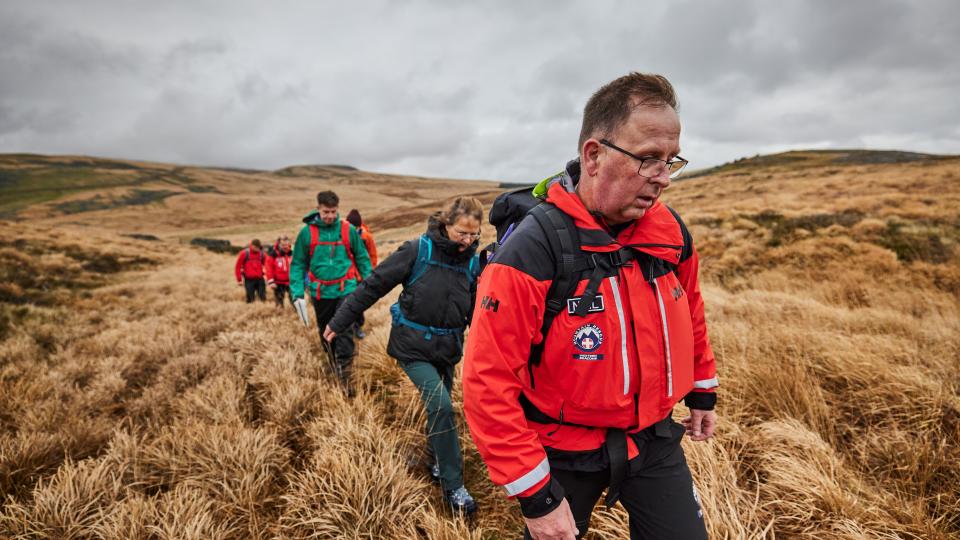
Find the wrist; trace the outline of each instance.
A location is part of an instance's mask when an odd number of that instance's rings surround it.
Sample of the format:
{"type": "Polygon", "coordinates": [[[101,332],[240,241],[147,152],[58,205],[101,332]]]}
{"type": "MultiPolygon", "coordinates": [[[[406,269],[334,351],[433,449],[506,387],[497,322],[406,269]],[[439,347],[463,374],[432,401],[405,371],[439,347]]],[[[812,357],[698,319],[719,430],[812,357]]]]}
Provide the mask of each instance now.
{"type": "Polygon", "coordinates": [[[565,496],[565,492],[560,484],[552,476],[549,481],[542,488],[531,495],[526,497],[517,497],[520,504],[522,513],[525,518],[538,518],[550,513],[560,506],[565,496]]]}
{"type": "Polygon", "coordinates": [[[714,410],[717,398],[716,394],[712,392],[691,392],[684,397],[684,402],[687,407],[691,409],[704,410],[714,410]]]}

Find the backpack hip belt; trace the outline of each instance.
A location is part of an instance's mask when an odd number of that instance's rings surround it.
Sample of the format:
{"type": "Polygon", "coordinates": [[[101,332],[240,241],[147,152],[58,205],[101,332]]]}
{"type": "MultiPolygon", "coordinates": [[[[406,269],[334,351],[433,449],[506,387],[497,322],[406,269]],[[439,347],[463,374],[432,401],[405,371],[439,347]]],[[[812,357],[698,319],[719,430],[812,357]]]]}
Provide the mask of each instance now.
{"type": "Polygon", "coordinates": [[[462,335],[465,329],[464,327],[452,328],[445,328],[423,325],[412,321],[404,316],[398,302],[390,306],[390,310],[394,326],[400,325],[409,327],[419,331],[424,332],[424,339],[428,341],[432,339],[433,335],[443,336],[454,334],[462,335]]]}
{"type": "MultiPolygon", "coordinates": [[[[308,271],[308,278],[310,282],[318,283],[320,286],[339,285],[339,290],[342,291],[345,289],[345,282],[350,279],[358,279],[359,275],[354,266],[351,266],[345,275],[339,278],[331,280],[324,280],[316,278],[312,272],[313,271],[308,271]]],[[[318,286],[317,293],[317,298],[320,299],[320,289],[318,286]]]]}

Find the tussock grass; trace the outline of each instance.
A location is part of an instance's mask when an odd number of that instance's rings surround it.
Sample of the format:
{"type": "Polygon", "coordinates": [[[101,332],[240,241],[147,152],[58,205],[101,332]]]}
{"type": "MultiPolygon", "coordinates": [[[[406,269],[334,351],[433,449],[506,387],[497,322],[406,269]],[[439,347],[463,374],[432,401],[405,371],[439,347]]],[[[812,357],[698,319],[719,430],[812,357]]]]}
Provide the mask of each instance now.
{"type": "Polygon", "coordinates": [[[124,488],[121,480],[122,472],[117,470],[111,463],[88,461],[78,462],[66,461],[51,478],[39,482],[34,490],[30,501],[25,503],[13,502],[6,505],[4,514],[0,515],[2,526],[12,534],[18,536],[74,539],[89,537],[93,528],[100,519],[99,509],[108,505],[119,498],[124,488]]]}
{"type": "MultiPolygon", "coordinates": [[[[386,356],[391,296],[372,308],[354,367],[358,397],[346,400],[332,378],[315,329],[301,327],[289,307],[244,304],[231,276],[232,258],[169,242],[140,240],[108,231],[50,224],[41,220],[2,225],[0,313],[0,538],[503,538],[519,536],[523,524],[515,507],[490,481],[463,423],[459,383],[452,396],[460,424],[467,487],[479,501],[481,512],[470,523],[451,516],[426,471],[424,416],[418,393],[395,361],[386,356]]],[[[712,343],[719,360],[721,387],[719,435],[707,444],[684,442],[712,538],[947,539],[960,535],[960,284],[957,162],[937,159],[919,168],[907,164],[839,163],[829,156],[823,167],[804,157],[802,171],[781,160],[728,170],[675,185],[667,198],[687,219],[697,240],[712,343]]],[[[189,217],[190,194],[144,209],[163,228],[209,226],[206,219],[189,217]]],[[[590,538],[622,538],[626,532],[626,513],[597,507],[590,538]]],[[[414,192],[396,193],[379,202],[427,211],[440,204],[414,192]]],[[[403,226],[377,235],[388,249],[420,230],[403,226]]],[[[218,186],[225,194],[203,194],[211,200],[229,199],[235,188],[191,170],[179,173],[218,186]]],[[[103,213],[106,223],[125,223],[128,217],[119,209],[103,213]]],[[[366,190],[361,172],[342,181],[366,190]]],[[[409,216],[382,216],[407,224],[409,216]]],[[[302,198],[302,185],[287,194],[302,198]]]]}
{"type": "Polygon", "coordinates": [[[288,509],[281,518],[281,528],[288,536],[322,538],[344,535],[356,538],[399,538],[413,536],[418,517],[426,507],[426,485],[412,480],[407,472],[406,449],[401,441],[380,429],[372,419],[348,414],[331,423],[327,418],[315,420],[306,430],[314,444],[313,458],[304,471],[293,478],[290,493],[284,497],[288,509]]]}

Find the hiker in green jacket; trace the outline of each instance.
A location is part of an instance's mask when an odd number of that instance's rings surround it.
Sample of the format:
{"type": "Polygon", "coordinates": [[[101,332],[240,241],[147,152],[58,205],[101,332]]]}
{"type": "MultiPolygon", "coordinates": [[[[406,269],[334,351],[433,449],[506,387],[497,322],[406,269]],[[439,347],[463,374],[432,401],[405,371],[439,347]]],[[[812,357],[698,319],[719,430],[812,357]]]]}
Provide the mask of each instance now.
{"type": "MultiPolygon", "coordinates": [[[[317,210],[311,212],[302,219],[306,226],[301,229],[295,242],[290,272],[291,295],[295,302],[305,302],[304,296],[311,298],[321,339],[324,329],[343,300],[355,290],[359,281],[371,273],[371,265],[367,251],[358,231],[346,221],[341,219],[338,212],[339,198],[333,191],[324,191],[317,194],[317,210]]],[[[348,395],[353,396],[351,376],[355,346],[352,332],[343,332],[331,342],[333,366],[340,381],[348,395]]]]}

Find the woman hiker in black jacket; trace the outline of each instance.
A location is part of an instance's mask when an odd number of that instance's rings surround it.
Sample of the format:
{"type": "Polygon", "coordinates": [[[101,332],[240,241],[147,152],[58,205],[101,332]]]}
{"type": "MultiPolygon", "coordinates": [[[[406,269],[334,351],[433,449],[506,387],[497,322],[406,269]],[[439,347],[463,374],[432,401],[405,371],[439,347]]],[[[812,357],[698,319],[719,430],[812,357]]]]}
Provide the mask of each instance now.
{"type": "Polygon", "coordinates": [[[390,307],[393,319],[387,352],[396,359],[419,391],[428,415],[427,437],[437,461],[433,471],[438,476],[447,501],[454,511],[471,514],[477,510],[476,502],[464,487],[462,459],[456,423],[451,401],[454,367],[461,359],[463,350],[463,332],[472,314],[479,263],[476,253],[483,214],[482,204],[473,197],[460,197],[428,219],[427,232],[417,239],[404,243],[389,257],[378,265],[338,309],[324,332],[324,338],[330,340],[336,335],[349,330],[362,313],[399,284],[404,284],[398,302],[390,307]]]}

